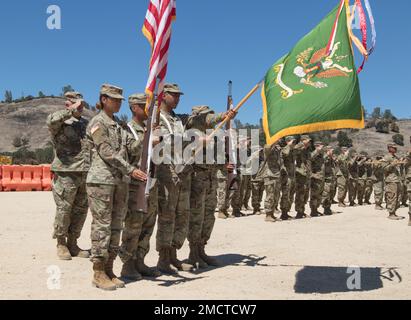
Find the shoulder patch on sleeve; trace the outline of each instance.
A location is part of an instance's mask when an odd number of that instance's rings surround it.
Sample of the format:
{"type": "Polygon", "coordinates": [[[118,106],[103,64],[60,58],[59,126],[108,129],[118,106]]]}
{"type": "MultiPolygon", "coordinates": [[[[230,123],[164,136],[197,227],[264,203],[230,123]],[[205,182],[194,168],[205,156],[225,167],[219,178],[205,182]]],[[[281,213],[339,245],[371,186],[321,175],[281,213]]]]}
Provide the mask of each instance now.
{"type": "Polygon", "coordinates": [[[91,134],[93,135],[100,130],[100,126],[98,124],[96,125],[95,126],[91,128],[91,134]]]}

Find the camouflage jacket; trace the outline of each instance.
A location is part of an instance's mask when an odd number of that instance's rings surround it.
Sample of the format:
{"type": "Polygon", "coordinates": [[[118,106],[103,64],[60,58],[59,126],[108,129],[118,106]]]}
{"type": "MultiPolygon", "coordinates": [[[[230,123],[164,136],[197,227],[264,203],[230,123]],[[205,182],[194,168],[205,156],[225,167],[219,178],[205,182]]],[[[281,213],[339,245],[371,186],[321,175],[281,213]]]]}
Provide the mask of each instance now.
{"type": "Polygon", "coordinates": [[[337,165],[336,172],[336,176],[343,176],[347,178],[349,177],[348,162],[349,156],[347,155],[342,154],[338,156],[336,161],[337,165]]]}
{"type": "Polygon", "coordinates": [[[311,177],[312,179],[323,180],[324,178],[325,173],[324,160],[324,153],[325,152],[316,150],[312,152],[311,157],[311,171],[312,169],[311,177]]]}
{"type": "Polygon", "coordinates": [[[367,168],[365,162],[365,160],[362,160],[358,162],[358,179],[362,180],[366,180],[367,178],[367,168]]]}
{"type": "Polygon", "coordinates": [[[117,118],[112,119],[102,111],[91,120],[87,128],[87,138],[92,151],[92,163],[87,178],[87,183],[103,184],[108,185],[114,185],[123,182],[130,182],[130,175],[137,168],[130,164],[128,157],[131,154],[137,157],[140,152],[140,142],[135,140],[132,135],[121,127],[117,118]]]}
{"type": "Polygon", "coordinates": [[[55,157],[51,167],[51,170],[55,172],[87,172],[90,167],[90,151],[86,136],[86,129],[88,124],[87,120],[83,118],[77,119],[72,116],[72,112],[68,109],[64,110],[58,111],[48,116],[47,121],[47,125],[51,134],[52,142],[54,149],[55,157]]]}
{"type": "Polygon", "coordinates": [[[394,163],[392,162],[399,159],[395,156],[391,154],[389,154],[384,157],[383,164],[385,178],[385,182],[388,183],[399,183],[401,182],[401,178],[400,174],[399,165],[392,164],[394,163]]]}
{"type": "Polygon", "coordinates": [[[282,172],[283,174],[288,176],[290,179],[294,179],[295,175],[295,164],[294,151],[293,153],[294,146],[290,146],[288,145],[283,148],[281,152],[282,162],[283,166],[282,167],[282,172]]]}
{"type": "Polygon", "coordinates": [[[270,147],[272,146],[266,146],[264,150],[265,160],[263,167],[263,169],[261,169],[262,174],[264,178],[278,178],[278,180],[281,176],[282,161],[281,154],[281,149],[280,149],[276,146],[270,147]]]}
{"type": "Polygon", "coordinates": [[[334,158],[326,154],[324,157],[324,172],[325,180],[330,181],[334,180],[335,179],[336,167],[336,162],[334,158]]]}
{"type": "MultiPolygon", "coordinates": [[[[141,159],[143,148],[143,144],[146,130],[145,126],[142,126],[136,122],[132,119],[128,124],[128,127],[129,131],[133,136],[138,143],[139,141],[139,147],[136,149],[134,154],[129,152],[128,156],[129,158],[129,163],[133,166],[137,168],[140,168],[141,164],[141,159]]],[[[130,184],[135,185],[142,183],[132,178],[130,184]]]]}
{"type": "Polygon", "coordinates": [[[376,182],[380,182],[384,180],[384,170],[383,163],[380,161],[374,160],[372,163],[372,180],[374,180],[376,182]]]}
{"type": "Polygon", "coordinates": [[[348,160],[348,164],[349,178],[352,179],[358,179],[358,163],[355,158],[351,158],[348,160]]]}
{"type": "Polygon", "coordinates": [[[296,163],[296,174],[301,176],[308,177],[309,177],[310,173],[310,157],[311,153],[308,149],[304,148],[304,144],[302,142],[298,144],[297,144],[294,149],[294,155],[296,163]]]}
{"type": "Polygon", "coordinates": [[[406,158],[406,166],[405,164],[406,178],[407,186],[408,191],[411,191],[411,152],[408,152],[406,158]]]}

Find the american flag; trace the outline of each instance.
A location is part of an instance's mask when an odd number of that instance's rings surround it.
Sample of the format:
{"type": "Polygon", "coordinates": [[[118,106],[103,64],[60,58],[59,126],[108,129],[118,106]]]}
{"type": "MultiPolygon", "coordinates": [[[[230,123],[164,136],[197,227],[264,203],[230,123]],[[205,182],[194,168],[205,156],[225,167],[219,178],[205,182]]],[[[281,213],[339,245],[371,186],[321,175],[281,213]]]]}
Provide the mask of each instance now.
{"type": "Polygon", "coordinates": [[[146,93],[152,98],[155,89],[157,78],[160,78],[158,93],[160,98],[163,90],[164,82],[167,71],[168,59],[168,54],[171,37],[171,26],[176,17],[176,0],[150,0],[143,28],[143,33],[150,42],[152,49],[149,72],[149,76],[146,88],[146,93]]]}

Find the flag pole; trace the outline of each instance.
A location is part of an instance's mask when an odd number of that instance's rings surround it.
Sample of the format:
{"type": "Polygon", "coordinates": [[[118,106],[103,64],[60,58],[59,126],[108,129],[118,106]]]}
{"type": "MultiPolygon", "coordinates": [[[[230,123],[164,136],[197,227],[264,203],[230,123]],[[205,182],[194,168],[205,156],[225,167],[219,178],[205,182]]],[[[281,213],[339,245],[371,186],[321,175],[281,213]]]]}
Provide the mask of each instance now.
{"type": "MultiPolygon", "coordinates": [[[[237,105],[233,110],[235,113],[239,113],[238,112],[242,107],[255,93],[261,86],[263,83],[263,81],[261,81],[253,87],[250,91],[237,105]]],[[[222,129],[227,122],[233,120],[231,119],[225,118],[223,121],[218,124],[214,130],[207,138],[207,140],[208,140],[212,139],[219,130],[222,129]]]]}

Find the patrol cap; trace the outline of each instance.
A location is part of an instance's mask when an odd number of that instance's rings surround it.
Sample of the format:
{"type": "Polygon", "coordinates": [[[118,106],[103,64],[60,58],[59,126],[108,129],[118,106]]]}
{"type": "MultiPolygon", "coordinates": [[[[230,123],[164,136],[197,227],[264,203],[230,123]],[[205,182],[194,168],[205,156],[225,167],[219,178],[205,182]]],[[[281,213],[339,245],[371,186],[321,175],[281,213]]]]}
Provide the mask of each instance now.
{"type": "Polygon", "coordinates": [[[306,135],[302,135],[300,139],[301,141],[306,140],[311,140],[309,141],[313,140],[309,137],[311,136],[306,135]]]}
{"type": "Polygon", "coordinates": [[[128,102],[130,106],[135,105],[145,105],[147,101],[147,95],[143,93],[138,93],[140,94],[134,94],[129,97],[128,102]]]}
{"type": "Polygon", "coordinates": [[[398,149],[397,145],[393,143],[390,143],[386,146],[389,148],[393,148],[398,149]]]}
{"type": "Polygon", "coordinates": [[[204,106],[196,106],[192,108],[192,111],[193,115],[199,115],[212,114],[216,113],[208,106],[202,105],[204,106]]]}
{"type": "Polygon", "coordinates": [[[314,145],[317,146],[324,145],[324,143],[322,141],[318,140],[316,141],[315,141],[314,145]]]}
{"type": "Polygon", "coordinates": [[[329,151],[334,150],[334,147],[330,146],[326,146],[325,149],[325,151],[329,151]]]}
{"type": "Polygon", "coordinates": [[[83,97],[81,93],[73,91],[69,91],[64,94],[64,97],[71,102],[74,103],[78,102],[79,100],[83,100],[83,97]]]}
{"type": "Polygon", "coordinates": [[[296,140],[296,137],[294,136],[287,136],[285,139],[286,142],[289,142],[293,140],[296,140]]]}
{"type": "Polygon", "coordinates": [[[345,152],[349,150],[349,148],[347,147],[342,147],[341,150],[343,152],[345,152]]]}
{"type": "Polygon", "coordinates": [[[170,83],[164,85],[163,93],[176,93],[182,95],[184,95],[184,93],[182,92],[177,84],[168,84],[170,83]]]}
{"type": "Polygon", "coordinates": [[[100,95],[105,95],[109,97],[114,99],[118,99],[125,100],[125,99],[123,96],[123,89],[110,84],[103,84],[101,87],[100,91],[100,95]]]}

